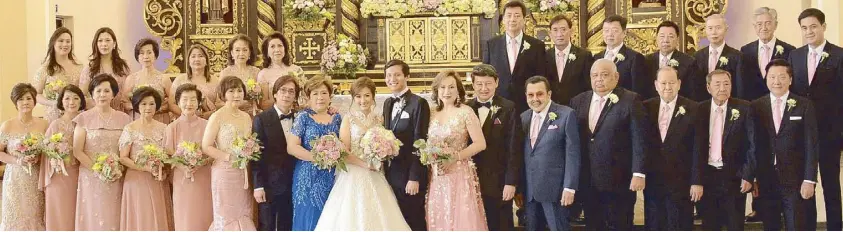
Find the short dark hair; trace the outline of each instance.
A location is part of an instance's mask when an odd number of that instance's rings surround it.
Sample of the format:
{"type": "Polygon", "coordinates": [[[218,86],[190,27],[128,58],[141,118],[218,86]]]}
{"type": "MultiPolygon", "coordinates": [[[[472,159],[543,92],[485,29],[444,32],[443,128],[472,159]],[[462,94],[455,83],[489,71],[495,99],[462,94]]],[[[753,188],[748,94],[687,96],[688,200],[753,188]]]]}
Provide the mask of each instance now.
{"type": "Polygon", "coordinates": [[[101,73],[94,77],[89,84],[88,88],[89,94],[89,95],[93,96],[93,94],[95,87],[105,82],[108,82],[112,91],[114,97],[115,96],[119,93],[119,88],[117,80],[110,74],[106,73],[101,73]]]}
{"type": "Polygon", "coordinates": [[[384,72],[385,74],[386,70],[393,66],[400,65],[401,67],[402,72],[405,76],[409,76],[410,70],[410,68],[408,64],[401,60],[395,59],[394,60],[390,60],[384,67],[384,72]]]}
{"type": "Polygon", "coordinates": [[[36,98],[37,94],[37,91],[31,84],[27,83],[18,83],[13,87],[11,91],[10,98],[13,104],[17,109],[17,101],[18,101],[23,98],[26,94],[30,94],[33,100],[33,102],[37,102],[36,98]]]}
{"type": "Polygon", "coordinates": [[[200,102],[201,105],[203,97],[203,96],[201,91],[199,90],[195,84],[190,83],[186,83],[177,87],[175,94],[175,100],[177,104],[179,102],[181,97],[184,92],[194,91],[196,93],[197,97],[197,98],[200,102]]]}
{"type": "MultiPolygon", "coordinates": [[[[499,77],[494,66],[493,66],[486,64],[481,64],[474,66],[474,67],[471,72],[472,77],[479,76],[485,76],[492,77],[495,79],[493,80],[498,80],[499,77]]],[[[476,78],[472,78],[472,82],[477,79],[476,78]]]]}
{"type": "Polygon", "coordinates": [[[134,54],[136,61],[140,62],[139,61],[140,50],[145,46],[147,45],[151,45],[156,58],[156,59],[160,56],[159,46],[158,42],[152,39],[148,38],[144,38],[140,40],[139,40],[135,46],[134,49],[134,54]]]}
{"type": "Polygon", "coordinates": [[[627,19],[619,15],[611,15],[607,17],[606,18],[603,22],[603,23],[607,23],[618,22],[621,26],[623,30],[626,30],[627,28],[627,19]]]}
{"type": "Polygon", "coordinates": [[[261,50],[263,58],[263,68],[269,68],[272,64],[270,55],[268,50],[269,46],[268,46],[270,41],[275,39],[279,39],[284,47],[285,52],[284,56],[281,61],[286,65],[291,65],[290,54],[290,48],[289,43],[285,36],[281,33],[276,31],[266,36],[262,42],[261,46],[261,50]]]}
{"type": "Polygon", "coordinates": [[[246,93],[246,89],[245,85],[241,79],[235,76],[225,76],[219,83],[217,92],[219,95],[221,99],[226,100],[225,98],[225,94],[229,89],[240,88],[242,89],[244,93],[244,99],[248,98],[248,94],[245,94],[246,93]]]}
{"type": "Polygon", "coordinates": [[[448,78],[453,78],[456,83],[458,94],[457,99],[455,99],[454,106],[460,106],[465,100],[466,91],[463,85],[462,80],[458,73],[453,70],[442,70],[434,79],[432,85],[432,97],[436,103],[436,112],[440,111],[444,109],[444,103],[439,100],[439,94],[438,88],[441,83],[448,78]]]}
{"type": "Polygon", "coordinates": [[[564,21],[566,22],[569,28],[571,28],[573,27],[572,22],[570,19],[563,14],[558,14],[560,15],[557,15],[550,20],[550,24],[548,25],[553,26],[551,25],[558,23],[556,22],[564,21]]]}
{"type": "Polygon", "coordinates": [[[227,51],[228,61],[228,65],[234,65],[234,59],[231,53],[233,50],[233,46],[236,42],[241,40],[246,42],[249,50],[249,57],[246,61],[248,65],[252,65],[256,60],[256,52],[255,47],[252,41],[249,37],[244,34],[237,34],[233,38],[229,40],[227,51]]]}
{"type": "Polygon", "coordinates": [[[294,88],[295,90],[295,96],[299,96],[299,92],[300,93],[302,88],[295,77],[290,75],[284,75],[279,78],[273,83],[272,92],[271,94],[275,94],[279,91],[282,86],[288,83],[292,83],[296,86],[294,88]]]}
{"type": "Polygon", "coordinates": [[[672,28],[675,30],[675,33],[678,37],[680,32],[679,26],[674,22],[670,21],[664,21],[657,26],[657,32],[656,30],[657,34],[659,30],[663,27],[667,27],[672,28]]]}
{"type": "Polygon", "coordinates": [[[788,76],[793,77],[792,65],[787,61],[783,59],[775,59],[771,61],[770,61],[765,68],[765,73],[769,73],[769,70],[773,67],[785,67],[787,72],[788,76]]]}
{"type": "Polygon", "coordinates": [[[362,89],[368,89],[372,92],[372,97],[375,97],[376,91],[376,86],[374,82],[373,82],[371,78],[364,76],[363,76],[354,81],[351,86],[351,93],[352,97],[356,95],[361,92],[362,89]]]}
{"type": "Polygon", "coordinates": [[[821,24],[825,24],[825,15],[821,10],[814,8],[810,8],[803,10],[798,17],[798,22],[796,23],[800,23],[802,19],[810,17],[813,17],[817,19],[820,23],[821,24]]]}
{"type": "Polygon", "coordinates": [[[543,76],[537,76],[539,75],[531,77],[528,79],[527,80],[525,86],[529,84],[533,84],[542,83],[545,85],[547,91],[551,91],[550,85],[548,79],[543,76]]]}
{"type": "Polygon", "coordinates": [[[153,97],[154,101],[156,105],[156,112],[161,108],[162,96],[158,91],[153,88],[148,86],[144,86],[137,89],[133,91],[132,98],[133,113],[139,113],[139,105],[144,98],[149,97],[153,97]]]}
{"type": "Polygon", "coordinates": [[[501,15],[503,15],[508,8],[513,8],[517,7],[521,9],[522,15],[526,17],[527,13],[527,9],[526,5],[522,2],[518,0],[513,0],[508,2],[507,2],[502,9],[502,11],[501,15]]]}
{"type": "Polygon", "coordinates": [[[63,111],[65,110],[62,99],[63,99],[67,92],[69,92],[77,95],[80,99],[79,111],[81,111],[87,108],[85,97],[82,90],[77,86],[72,84],[69,84],[62,88],[57,98],[56,105],[58,109],[63,111]]]}

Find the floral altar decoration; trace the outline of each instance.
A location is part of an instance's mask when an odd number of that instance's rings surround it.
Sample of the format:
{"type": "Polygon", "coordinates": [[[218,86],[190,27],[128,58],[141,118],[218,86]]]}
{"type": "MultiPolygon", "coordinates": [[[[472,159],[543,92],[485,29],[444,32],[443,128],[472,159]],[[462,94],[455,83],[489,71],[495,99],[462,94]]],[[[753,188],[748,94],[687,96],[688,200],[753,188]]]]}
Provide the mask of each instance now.
{"type": "Polygon", "coordinates": [[[339,77],[354,78],[357,71],[366,67],[368,50],[364,48],[346,35],[340,34],[337,40],[329,42],[322,51],[320,66],[322,71],[323,72],[333,77],[339,77]]]}
{"type": "Polygon", "coordinates": [[[574,4],[574,0],[525,0],[524,2],[527,7],[531,12],[536,13],[549,13],[553,15],[563,13],[570,11],[576,10],[577,4],[574,4]]]}
{"type": "Polygon", "coordinates": [[[432,13],[437,16],[445,16],[453,14],[483,14],[487,18],[493,18],[497,10],[497,3],[493,0],[366,0],[361,3],[360,11],[363,17],[367,18],[371,16],[382,16],[395,18],[399,18],[403,16],[422,13],[432,13]]]}
{"type": "Polygon", "coordinates": [[[312,22],[315,21],[319,21],[324,19],[331,20],[335,17],[335,13],[332,12],[332,7],[329,1],[323,0],[294,0],[287,2],[284,7],[285,14],[291,15],[294,18],[304,21],[312,22]]]}

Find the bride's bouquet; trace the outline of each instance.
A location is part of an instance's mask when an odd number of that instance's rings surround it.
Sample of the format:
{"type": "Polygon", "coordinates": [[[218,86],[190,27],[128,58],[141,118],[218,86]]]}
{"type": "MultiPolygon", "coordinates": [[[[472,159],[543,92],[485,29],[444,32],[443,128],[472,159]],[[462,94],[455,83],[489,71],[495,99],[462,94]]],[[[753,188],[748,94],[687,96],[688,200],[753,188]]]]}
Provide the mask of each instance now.
{"type": "Polygon", "coordinates": [[[319,169],[329,169],[335,167],[340,170],[346,171],[346,165],[344,160],[347,155],[343,148],[343,145],[340,139],[334,134],[329,134],[320,137],[309,142],[312,148],[314,163],[319,169]]]}
{"type": "Polygon", "coordinates": [[[57,172],[66,176],[68,175],[65,164],[71,161],[71,147],[68,140],[63,133],[56,133],[47,138],[45,138],[42,143],[44,148],[44,153],[49,160],[50,170],[51,170],[50,175],[57,172]]]}
{"type": "Polygon", "coordinates": [[[433,173],[437,176],[444,174],[444,170],[441,164],[448,162],[452,159],[452,154],[444,149],[444,144],[439,143],[435,143],[431,144],[427,141],[423,139],[419,139],[414,142],[413,146],[419,150],[415,152],[420,158],[422,165],[428,166],[432,166],[433,173]]]}
{"type": "Polygon", "coordinates": [[[360,142],[363,152],[363,158],[368,162],[370,166],[380,169],[383,161],[390,160],[399,154],[400,146],[403,145],[401,141],[396,138],[392,131],[386,129],[380,126],[377,126],[370,129],[365,133],[360,142]]]}
{"type": "Polygon", "coordinates": [[[37,162],[39,157],[42,153],[43,149],[42,144],[42,135],[31,133],[25,136],[15,148],[21,155],[20,159],[25,163],[26,167],[26,172],[30,175],[32,175],[32,168],[33,164],[37,162]]]}
{"type": "Polygon", "coordinates": [[[138,165],[150,168],[153,176],[155,180],[162,181],[164,180],[164,174],[163,170],[165,161],[169,159],[164,151],[158,146],[154,144],[148,144],[143,146],[142,152],[138,155],[134,161],[138,165]]]}
{"type": "Polygon", "coordinates": [[[169,159],[167,163],[174,165],[180,165],[184,167],[185,171],[185,178],[189,178],[191,182],[194,181],[193,173],[199,168],[209,163],[210,159],[209,157],[203,155],[203,153],[198,143],[186,141],[182,141],[178,146],[176,150],[174,155],[169,159]]]}
{"type": "Polygon", "coordinates": [[[96,173],[98,178],[104,182],[113,182],[117,180],[122,177],[123,173],[123,166],[119,163],[117,158],[114,155],[106,153],[99,153],[96,157],[95,162],[93,165],[92,170],[96,173]]]}

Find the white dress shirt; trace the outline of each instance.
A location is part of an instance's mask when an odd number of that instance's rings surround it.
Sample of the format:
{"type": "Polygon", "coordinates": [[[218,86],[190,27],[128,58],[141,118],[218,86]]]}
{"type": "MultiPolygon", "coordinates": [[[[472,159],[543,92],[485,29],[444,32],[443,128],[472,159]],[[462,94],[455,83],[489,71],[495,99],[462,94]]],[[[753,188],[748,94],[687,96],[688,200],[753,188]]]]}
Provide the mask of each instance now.
{"type": "MultiPolygon", "coordinates": [[[[721,106],[716,105],[715,101],[712,98],[710,107],[711,115],[710,114],[709,134],[713,133],[714,130],[715,120],[717,120],[716,109],[721,107],[722,111],[720,119],[723,121],[719,122],[720,129],[719,127],[720,131],[724,131],[725,123],[727,119],[728,100],[721,106]]],[[[708,165],[718,168],[722,168],[724,164],[723,165],[722,158],[722,151],[721,154],[721,161],[712,161],[708,159],[708,165]]],[[[711,139],[709,135],[709,140],[711,139]]],[[[711,143],[711,141],[708,142],[711,143]]],[[[722,145],[721,148],[722,150],[722,145]]]]}
{"type": "Polygon", "coordinates": [[[667,115],[667,121],[668,129],[674,115],[672,115],[675,110],[678,98],[677,94],[670,102],[666,102],[661,98],[660,97],[659,114],[659,118],[663,117],[662,116],[662,109],[666,104],[668,108],[668,114],[672,114],[671,115],[667,115]]]}
{"type": "Polygon", "coordinates": [[[766,45],[770,50],[770,57],[767,58],[770,58],[775,55],[776,51],[775,45],[776,45],[777,40],[774,36],[768,43],[763,43],[763,41],[759,39],[758,48],[758,58],[761,59],[762,55],[762,47],[766,45]]]}
{"type": "MultiPolygon", "coordinates": [[[[659,64],[662,64],[663,59],[665,62],[664,61],[665,66],[671,66],[669,65],[671,58],[672,60],[672,54],[674,53],[673,51],[666,55],[663,55],[663,54],[659,52],[659,64]]],[[[661,66],[660,67],[661,69],[661,66]]]]}
{"type": "MultiPolygon", "coordinates": [[[[620,50],[624,45],[624,43],[622,43],[618,45],[618,46],[611,49],[608,48],[608,46],[605,54],[604,52],[604,58],[606,58],[606,55],[609,53],[613,54],[615,58],[613,59],[617,59],[617,55],[619,54],[620,50]]],[[[613,62],[616,60],[612,60],[613,62]]]]}
{"type": "MultiPolygon", "coordinates": [[[[608,99],[608,95],[606,96],[601,97],[595,92],[593,92],[592,100],[590,104],[589,117],[589,125],[596,125],[596,123],[598,123],[600,112],[598,112],[599,104],[601,98],[605,99],[603,103],[607,105],[603,107],[603,111],[607,109],[608,104],[605,103],[611,99],[608,99]]],[[[633,176],[638,177],[645,178],[646,175],[642,173],[633,173],[633,176]]]]}
{"type": "MultiPolygon", "coordinates": [[[[485,122],[487,117],[489,117],[489,112],[490,114],[491,109],[484,106],[478,108],[478,114],[481,126],[482,127],[483,126],[485,122]]],[[[489,101],[482,101],[478,98],[476,98],[476,101],[479,103],[484,103],[489,102],[487,103],[493,104],[493,99],[491,98],[487,100],[489,101]]]]}
{"type": "MultiPolygon", "coordinates": [[[[292,126],[293,120],[292,118],[288,118],[286,119],[280,120],[280,122],[282,126],[283,131],[286,133],[290,133],[291,128],[292,126]]],[[[285,113],[276,105],[274,103],[273,106],[278,114],[279,118],[283,115],[291,114],[293,110],[290,110],[285,113]]]]}
{"type": "MultiPolygon", "coordinates": [[[[394,120],[396,116],[397,115],[402,112],[403,105],[399,104],[400,101],[395,101],[395,104],[394,102],[393,107],[391,116],[394,120]]],[[[400,99],[405,93],[409,91],[409,87],[405,87],[405,89],[396,94],[397,93],[393,93],[392,96],[394,98],[398,98],[400,99]]],[[[406,104],[406,103],[407,102],[403,103],[406,104]]]]}
{"type": "MultiPolygon", "coordinates": [[[[509,47],[512,46],[512,43],[515,42],[520,50],[523,40],[523,36],[524,34],[522,30],[522,32],[518,32],[520,33],[514,37],[512,37],[505,33],[506,42],[507,48],[506,46],[507,51],[509,51],[509,47]]],[[[513,54],[509,54],[507,55],[511,55],[513,54]]]]}
{"type": "MultiPolygon", "coordinates": [[[[555,49],[555,53],[556,53],[554,57],[556,59],[557,63],[558,65],[558,62],[561,57],[563,63],[568,62],[568,58],[570,54],[571,47],[572,47],[571,43],[568,43],[568,46],[560,50],[559,48],[555,49]]],[[[561,82],[561,78],[563,74],[563,73],[557,73],[558,77],[557,77],[561,82]]]]}

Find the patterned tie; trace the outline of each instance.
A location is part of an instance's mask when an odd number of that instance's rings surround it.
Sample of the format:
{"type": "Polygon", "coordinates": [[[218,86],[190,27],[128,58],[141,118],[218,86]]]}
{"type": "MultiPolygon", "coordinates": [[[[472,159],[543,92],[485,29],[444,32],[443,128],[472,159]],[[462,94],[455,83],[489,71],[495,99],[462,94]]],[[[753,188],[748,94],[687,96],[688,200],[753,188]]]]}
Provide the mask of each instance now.
{"type": "Polygon", "coordinates": [[[808,80],[809,86],[814,78],[814,77],[817,66],[817,60],[816,55],[817,57],[817,52],[815,51],[811,51],[808,58],[808,80]]]}
{"type": "Polygon", "coordinates": [[[563,52],[557,52],[556,63],[557,68],[558,78],[560,81],[561,82],[566,63],[566,58],[567,54],[563,52]]]}
{"type": "Polygon", "coordinates": [[[606,101],[604,97],[600,97],[594,101],[598,102],[597,103],[597,107],[595,111],[589,113],[591,114],[589,122],[589,128],[590,128],[592,132],[594,132],[601,113],[606,101]]]}
{"type": "Polygon", "coordinates": [[[765,69],[770,60],[770,50],[769,46],[765,45],[764,44],[761,48],[761,54],[759,58],[759,67],[761,71],[762,77],[762,79],[764,79],[766,75],[766,71],[765,69]]]}
{"type": "Polygon", "coordinates": [[[511,37],[510,42],[508,56],[509,60],[510,70],[512,72],[514,72],[514,68],[517,60],[518,53],[518,49],[519,45],[516,39],[511,37]]]}
{"type": "Polygon", "coordinates": [[[717,63],[719,59],[719,52],[718,52],[715,50],[710,52],[709,61],[709,73],[715,70],[717,66],[717,63]]]}
{"type": "Polygon", "coordinates": [[[781,106],[782,101],[780,98],[775,100],[775,105],[773,110],[774,124],[775,129],[778,134],[780,126],[783,114],[781,106]]]}
{"type": "Polygon", "coordinates": [[[663,142],[666,138],[666,134],[669,126],[670,114],[671,116],[670,107],[667,105],[663,105],[662,108],[661,112],[659,116],[659,122],[658,120],[659,125],[659,129],[661,134],[661,138],[663,142]]]}
{"type": "Polygon", "coordinates": [[[531,143],[531,147],[534,147],[542,124],[543,124],[542,117],[538,113],[534,112],[533,111],[534,116],[531,123],[530,136],[531,143]]]}
{"type": "Polygon", "coordinates": [[[723,121],[723,110],[721,107],[717,107],[715,111],[715,119],[713,123],[713,127],[711,131],[710,140],[710,153],[709,162],[718,162],[722,161],[722,151],[723,121]]]}
{"type": "Polygon", "coordinates": [[[668,65],[668,57],[664,56],[662,56],[659,64],[659,67],[662,68],[668,65]]]}

